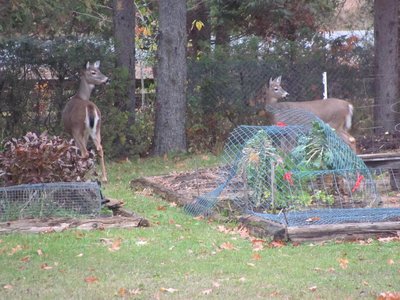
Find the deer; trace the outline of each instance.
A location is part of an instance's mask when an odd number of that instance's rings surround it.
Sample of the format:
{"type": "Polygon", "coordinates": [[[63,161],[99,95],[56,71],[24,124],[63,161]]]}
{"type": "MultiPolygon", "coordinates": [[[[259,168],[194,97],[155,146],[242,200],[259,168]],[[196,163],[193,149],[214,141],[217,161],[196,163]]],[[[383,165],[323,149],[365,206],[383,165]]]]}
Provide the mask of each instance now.
{"type": "Polygon", "coordinates": [[[80,84],[77,93],[70,98],[62,112],[62,122],[65,131],[72,136],[83,158],[87,158],[89,155],[87,148],[87,144],[90,136],[95,146],[100,160],[102,173],[101,182],[107,182],[107,175],[104,160],[104,154],[101,142],[101,113],[98,107],[94,103],[89,100],[92,91],[96,85],[106,84],[110,79],[99,71],[100,64],[100,60],[93,63],[87,62],[86,67],[80,72],[80,84]]]}
{"type": "Polygon", "coordinates": [[[352,150],[356,153],[357,151],[355,138],[348,133],[352,125],[353,105],[343,99],[332,98],[308,101],[294,102],[278,102],[278,100],[283,99],[290,94],[281,87],[281,76],[274,79],[270,78],[268,86],[265,84],[254,98],[249,101],[249,106],[255,106],[260,104],[264,105],[266,112],[270,106],[271,109],[275,108],[284,110],[291,109],[298,109],[310,112],[332,127],[336,132],[352,150]]]}

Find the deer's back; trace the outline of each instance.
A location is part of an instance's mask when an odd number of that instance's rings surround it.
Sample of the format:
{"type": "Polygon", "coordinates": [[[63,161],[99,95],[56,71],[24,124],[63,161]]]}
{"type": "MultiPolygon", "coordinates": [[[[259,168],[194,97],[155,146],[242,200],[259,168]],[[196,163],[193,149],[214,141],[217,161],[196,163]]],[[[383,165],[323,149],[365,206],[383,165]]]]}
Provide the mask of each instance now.
{"type": "Polygon", "coordinates": [[[336,129],[342,128],[344,126],[345,118],[350,112],[350,103],[344,100],[335,98],[331,98],[323,100],[302,101],[296,102],[280,102],[272,105],[280,109],[301,109],[312,113],[318,117],[325,122],[329,124],[336,129]]]}
{"type": "Polygon", "coordinates": [[[84,100],[76,97],[72,97],[67,103],[64,109],[62,114],[62,118],[63,124],[65,131],[71,134],[73,130],[77,130],[84,132],[85,128],[86,112],[95,111],[100,118],[100,111],[96,105],[92,102],[88,100],[84,100]]]}

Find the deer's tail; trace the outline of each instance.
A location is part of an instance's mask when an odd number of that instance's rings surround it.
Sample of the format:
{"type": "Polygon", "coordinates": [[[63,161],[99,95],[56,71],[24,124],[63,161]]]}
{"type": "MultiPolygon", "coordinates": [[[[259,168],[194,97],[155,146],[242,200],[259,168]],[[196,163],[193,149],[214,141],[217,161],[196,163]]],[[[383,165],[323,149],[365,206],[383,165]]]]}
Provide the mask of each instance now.
{"type": "Polygon", "coordinates": [[[346,116],[345,125],[346,129],[349,130],[351,129],[352,123],[353,112],[354,108],[353,105],[349,104],[348,107],[348,112],[346,116]]]}
{"type": "Polygon", "coordinates": [[[99,120],[99,117],[97,112],[94,106],[92,105],[88,105],[86,108],[86,118],[85,122],[88,129],[89,128],[92,132],[92,130],[96,130],[97,124],[99,120]]]}

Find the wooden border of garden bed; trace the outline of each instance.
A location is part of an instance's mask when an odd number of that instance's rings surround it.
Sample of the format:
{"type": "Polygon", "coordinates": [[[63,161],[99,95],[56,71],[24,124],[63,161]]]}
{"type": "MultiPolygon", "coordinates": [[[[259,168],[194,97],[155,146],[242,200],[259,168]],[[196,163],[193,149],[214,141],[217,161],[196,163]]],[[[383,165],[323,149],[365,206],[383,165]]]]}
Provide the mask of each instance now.
{"type": "MultiPolygon", "coordinates": [[[[288,227],[282,224],[253,215],[244,215],[237,218],[240,224],[248,229],[251,234],[260,237],[267,238],[271,238],[275,240],[289,240],[295,242],[328,241],[329,240],[349,240],[366,239],[371,237],[394,236],[400,236],[400,222],[351,223],[343,224],[317,225],[296,226],[288,227]]],[[[181,206],[190,203],[190,199],[187,199],[183,196],[152,181],[150,177],[136,179],[131,181],[130,185],[133,190],[149,188],[156,194],[168,202],[174,202],[181,206]]],[[[218,215],[216,215],[215,218],[218,219],[218,215]]]]}
{"type": "Polygon", "coordinates": [[[65,218],[25,219],[4,222],[0,222],[0,234],[21,233],[42,233],[61,232],[69,229],[84,230],[104,230],[114,228],[123,228],[128,229],[140,227],[147,227],[151,225],[148,220],[122,207],[124,203],[120,200],[112,199],[105,199],[105,206],[112,211],[113,215],[108,217],[103,217],[83,219],[71,218],[65,218]]]}

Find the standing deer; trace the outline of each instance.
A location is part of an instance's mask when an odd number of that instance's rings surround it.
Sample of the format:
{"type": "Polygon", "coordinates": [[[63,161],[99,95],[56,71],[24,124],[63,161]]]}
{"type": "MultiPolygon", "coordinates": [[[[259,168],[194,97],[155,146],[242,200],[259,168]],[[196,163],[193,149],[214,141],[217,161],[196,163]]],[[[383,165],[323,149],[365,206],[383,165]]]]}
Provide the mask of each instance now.
{"type": "Polygon", "coordinates": [[[96,85],[104,84],[108,82],[108,77],[107,77],[99,71],[100,61],[93,63],[87,62],[86,67],[81,72],[79,89],[75,95],[70,98],[65,107],[62,113],[62,120],[65,131],[73,137],[77,146],[80,150],[82,157],[86,158],[90,155],[87,150],[87,143],[90,135],[94,143],[98,154],[100,158],[102,173],[102,181],[107,183],[107,176],[105,166],[103,149],[101,143],[101,135],[100,131],[101,123],[101,113],[97,106],[93,102],[89,101],[90,96],[93,89],[96,85]]]}
{"type": "Polygon", "coordinates": [[[289,109],[298,109],[310,112],[332,127],[336,132],[350,147],[356,153],[356,141],[354,137],[350,135],[348,131],[350,130],[352,124],[353,106],[347,101],[335,98],[331,98],[322,100],[305,101],[297,102],[278,102],[279,99],[284,98],[289,94],[281,86],[281,75],[274,80],[270,79],[269,86],[264,85],[256,97],[250,100],[250,105],[253,106],[260,104],[264,105],[266,110],[268,110],[268,106],[275,108],[284,110],[289,109]]]}

